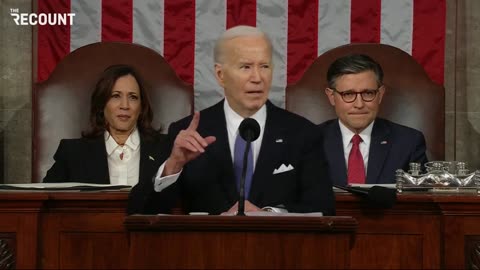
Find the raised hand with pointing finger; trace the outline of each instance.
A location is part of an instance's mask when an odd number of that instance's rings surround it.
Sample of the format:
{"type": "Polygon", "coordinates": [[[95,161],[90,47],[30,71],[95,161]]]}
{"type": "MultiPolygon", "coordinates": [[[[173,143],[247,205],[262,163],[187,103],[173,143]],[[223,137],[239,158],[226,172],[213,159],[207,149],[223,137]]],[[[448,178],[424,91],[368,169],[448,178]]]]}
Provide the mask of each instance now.
{"type": "Polygon", "coordinates": [[[163,173],[164,176],[174,174],[180,172],[184,165],[190,161],[196,158],[201,154],[205,152],[205,148],[207,147],[217,139],[213,136],[209,136],[204,138],[197,132],[197,128],[200,120],[200,112],[195,112],[191,121],[189,125],[186,130],[181,130],[176,137],[173,146],[170,156],[167,160],[165,166],[163,173]]]}
{"type": "Polygon", "coordinates": [[[235,172],[242,168],[242,162],[234,162],[242,159],[243,142],[239,139],[239,126],[245,118],[252,118],[260,124],[260,135],[256,141],[252,143],[247,162],[251,175],[251,188],[244,205],[244,212],[257,211],[264,208],[292,212],[321,212],[325,215],[335,214],[334,195],[325,162],[322,136],[313,123],[302,117],[278,107],[268,100],[273,76],[272,42],[264,32],[255,27],[240,25],[226,30],[215,43],[213,64],[215,79],[223,90],[225,98],[201,111],[202,121],[200,122],[198,113],[171,123],[168,131],[169,137],[170,157],[159,167],[160,177],[145,180],[145,185],[137,187],[139,195],[132,196],[138,203],[134,208],[146,213],[170,213],[171,207],[178,207],[179,201],[184,212],[207,212],[212,215],[236,213],[240,199],[238,186],[243,179],[235,172]],[[287,168],[280,173],[279,168],[287,168]],[[215,145],[209,145],[215,141],[215,145]]]}

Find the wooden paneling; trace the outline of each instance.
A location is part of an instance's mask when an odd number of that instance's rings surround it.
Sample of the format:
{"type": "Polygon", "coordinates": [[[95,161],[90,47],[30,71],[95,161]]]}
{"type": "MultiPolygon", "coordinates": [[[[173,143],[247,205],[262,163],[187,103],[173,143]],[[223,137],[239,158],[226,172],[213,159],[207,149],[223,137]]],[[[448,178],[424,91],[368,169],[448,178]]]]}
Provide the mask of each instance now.
{"type": "Polygon", "coordinates": [[[376,233],[370,233],[368,234],[357,234],[355,238],[355,248],[351,255],[352,268],[363,269],[376,269],[380,268],[387,269],[419,269],[423,268],[423,247],[424,243],[422,235],[416,235],[400,234],[396,235],[376,233]]]}
{"type": "Polygon", "coordinates": [[[0,233],[0,269],[15,269],[16,255],[16,243],[15,234],[13,233],[0,233]]]}
{"type": "Polygon", "coordinates": [[[128,257],[126,252],[128,249],[127,240],[127,233],[117,233],[101,232],[97,233],[79,232],[61,232],[59,239],[59,246],[58,253],[60,269],[118,269],[125,268],[128,262],[128,257]]]}
{"type": "Polygon", "coordinates": [[[140,233],[133,233],[131,240],[132,246],[130,256],[131,260],[130,269],[230,269],[234,268],[251,269],[343,269],[348,268],[348,260],[344,255],[349,249],[349,238],[345,236],[299,233],[239,232],[234,233],[222,232],[187,232],[149,233],[144,232],[140,233]]]}
{"type": "Polygon", "coordinates": [[[83,269],[111,269],[126,268],[128,257],[128,235],[123,225],[123,221],[125,217],[126,199],[127,192],[106,192],[78,193],[51,193],[41,217],[40,252],[40,268],[83,269]]]}
{"type": "Polygon", "coordinates": [[[349,217],[220,217],[204,217],[174,216],[166,217],[144,216],[126,218],[126,225],[130,228],[131,242],[129,269],[230,269],[234,268],[251,269],[340,269],[349,267],[349,254],[352,237],[356,227],[356,221],[349,217]],[[148,223],[143,220],[152,221],[148,223]]]}
{"type": "MultiPolygon", "coordinates": [[[[265,251],[261,259],[257,259],[256,254],[249,254],[248,257],[276,267],[279,259],[283,265],[295,267],[294,262],[312,253],[329,258],[336,255],[334,251],[346,242],[328,240],[330,249],[323,244],[310,248],[303,248],[314,245],[310,242],[318,239],[307,237],[298,231],[299,224],[292,223],[281,231],[271,231],[272,224],[264,221],[255,225],[258,231],[253,236],[246,226],[243,232],[224,231],[214,238],[211,231],[177,231],[175,238],[184,242],[177,245],[167,245],[160,241],[153,246],[134,246],[129,240],[128,232],[123,224],[128,192],[0,192],[0,234],[14,242],[15,264],[16,268],[126,268],[128,257],[134,253],[158,258],[174,248],[186,254],[191,253],[193,257],[172,259],[171,265],[189,266],[193,262],[213,267],[216,254],[206,256],[205,249],[211,244],[229,254],[237,254],[239,248],[260,247],[265,251]],[[234,246],[228,241],[233,233],[242,241],[234,246]],[[284,245],[302,240],[302,245],[284,245]],[[155,255],[146,252],[153,249],[159,249],[155,255]],[[104,256],[97,256],[97,252],[103,252],[104,256]]],[[[336,194],[337,215],[354,217],[359,222],[350,252],[350,268],[387,268],[436,268],[459,269],[472,268],[479,264],[475,256],[480,238],[480,197],[475,195],[399,194],[397,203],[392,209],[384,210],[376,208],[349,194],[336,194]]],[[[223,226],[227,228],[240,225],[224,223],[216,226],[198,220],[190,225],[199,228],[207,225],[218,230],[223,226]]],[[[170,226],[172,235],[180,223],[168,222],[161,226],[170,226]]],[[[301,225],[314,227],[319,225],[311,221],[301,225]]],[[[162,237],[172,240],[170,235],[157,236],[162,237]]],[[[235,262],[235,257],[227,262],[235,262]]],[[[341,267],[337,264],[331,268],[341,267]]]]}
{"type": "Polygon", "coordinates": [[[16,244],[12,247],[8,247],[14,252],[14,263],[16,268],[21,269],[27,268],[32,269],[37,267],[38,224],[38,218],[43,202],[48,197],[43,194],[30,193],[0,193],[0,233],[10,240],[9,244],[16,244]]]}
{"type": "Polygon", "coordinates": [[[449,269],[478,269],[480,260],[479,245],[480,247],[480,216],[447,216],[445,219],[446,228],[444,232],[445,238],[444,237],[445,249],[445,259],[445,267],[449,269]]]}

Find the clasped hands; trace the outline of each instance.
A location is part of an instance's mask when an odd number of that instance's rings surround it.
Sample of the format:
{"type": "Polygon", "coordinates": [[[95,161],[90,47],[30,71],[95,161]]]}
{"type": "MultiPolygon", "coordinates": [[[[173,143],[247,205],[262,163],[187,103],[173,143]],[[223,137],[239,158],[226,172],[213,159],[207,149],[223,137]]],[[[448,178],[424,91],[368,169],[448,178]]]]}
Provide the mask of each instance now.
{"type": "MultiPolygon", "coordinates": [[[[244,211],[247,212],[252,212],[261,211],[263,210],[259,208],[247,200],[245,200],[245,206],[244,211]]],[[[237,202],[227,211],[222,213],[221,215],[236,215],[238,211],[238,202],[237,202]]]]}

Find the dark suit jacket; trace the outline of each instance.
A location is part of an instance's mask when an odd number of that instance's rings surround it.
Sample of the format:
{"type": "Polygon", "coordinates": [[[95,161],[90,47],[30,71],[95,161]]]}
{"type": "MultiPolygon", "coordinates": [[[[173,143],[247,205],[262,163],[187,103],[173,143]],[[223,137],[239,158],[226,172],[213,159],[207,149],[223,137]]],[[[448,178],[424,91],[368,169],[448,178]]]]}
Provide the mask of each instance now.
{"type": "MultiPolygon", "coordinates": [[[[44,177],[43,182],[81,182],[85,183],[110,184],[107,156],[103,135],[94,139],[79,138],[81,139],[62,139],[54,156],[55,162],[53,166],[49,169],[46,176],[44,177]]],[[[168,142],[165,135],[158,135],[148,140],[141,136],[140,151],[140,160],[139,179],[145,178],[150,179],[155,175],[159,167],[169,154],[168,147],[168,142]]]]}
{"type": "MultiPolygon", "coordinates": [[[[105,143],[103,136],[93,139],[62,139],[54,157],[55,163],[48,171],[42,182],[75,182],[105,184],[109,184],[110,182],[107,157],[105,143]]],[[[156,174],[160,165],[164,162],[170,153],[167,137],[159,134],[148,140],[141,135],[140,154],[139,182],[133,189],[142,184],[149,183],[153,184],[152,179],[156,174]]],[[[138,199],[148,206],[156,206],[156,211],[167,212],[171,209],[173,198],[168,195],[161,197],[150,197],[145,199],[141,197],[129,198],[129,205],[139,205],[138,199]]],[[[127,213],[135,212],[127,207],[127,213]]]]}
{"type": "MultiPolygon", "coordinates": [[[[398,169],[409,170],[409,162],[418,162],[423,164],[427,161],[425,140],[423,135],[420,131],[394,123],[385,119],[377,118],[374,123],[372,131],[366,179],[366,184],[382,184],[395,183],[395,171],[398,169]]],[[[343,149],[342,136],[337,118],[320,124],[318,127],[324,138],[324,148],[328,163],[330,176],[334,184],[346,186],[348,184],[347,177],[347,168],[343,149]]]]}
{"type": "MultiPolygon", "coordinates": [[[[326,163],[321,150],[321,139],[314,137],[312,132],[315,126],[307,120],[299,116],[276,107],[267,101],[267,115],[264,134],[260,151],[255,167],[249,199],[255,205],[259,207],[272,206],[283,206],[291,212],[315,212],[320,211],[327,215],[334,215],[334,199],[331,182],[329,182],[326,163]],[[290,171],[274,175],[273,171],[283,165],[291,165],[295,168],[290,171]]],[[[219,214],[227,210],[237,202],[238,197],[229,143],[222,101],[213,106],[201,111],[200,122],[197,130],[201,136],[216,136],[216,141],[207,148],[205,153],[186,165],[176,183],[157,194],[177,193],[182,199],[185,212],[196,211],[208,212],[212,214],[219,214]]],[[[187,128],[191,120],[191,116],[170,125],[169,136],[172,141],[180,131],[187,128]]],[[[152,192],[153,186],[154,185],[141,185],[132,192],[132,197],[142,197],[146,200],[151,196],[156,196],[152,192]],[[145,190],[139,190],[142,186],[145,190]]],[[[135,212],[146,213],[155,209],[145,204],[130,208],[135,212]]]]}

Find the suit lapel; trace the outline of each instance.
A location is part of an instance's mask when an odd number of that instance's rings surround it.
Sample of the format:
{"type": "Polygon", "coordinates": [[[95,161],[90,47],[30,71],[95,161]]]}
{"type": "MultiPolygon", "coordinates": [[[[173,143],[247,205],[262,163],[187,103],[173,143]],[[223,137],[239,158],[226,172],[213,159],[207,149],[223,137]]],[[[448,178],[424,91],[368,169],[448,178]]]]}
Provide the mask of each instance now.
{"type": "Polygon", "coordinates": [[[238,200],[238,192],[236,186],[235,174],[234,174],[232,157],[229,145],[228,134],[226,123],[223,101],[221,101],[214,106],[210,111],[204,111],[205,115],[201,115],[201,119],[200,124],[205,123],[205,129],[202,128],[202,136],[208,136],[212,135],[216,136],[216,140],[206,151],[211,151],[211,155],[214,162],[210,161],[215,170],[213,171],[218,171],[220,167],[223,174],[223,176],[219,178],[220,184],[230,202],[234,202],[238,200]]]}
{"type": "Polygon", "coordinates": [[[99,137],[88,141],[87,146],[89,148],[87,152],[89,156],[84,157],[86,164],[86,168],[89,168],[88,174],[92,180],[98,181],[98,183],[105,184],[110,184],[108,165],[105,143],[103,136],[99,137]]]}
{"type": "Polygon", "coordinates": [[[277,163],[279,163],[278,157],[282,157],[282,144],[283,143],[287,143],[284,136],[285,132],[285,127],[282,127],[282,119],[279,117],[275,107],[267,100],[267,115],[261,147],[255,167],[254,174],[252,178],[252,184],[249,197],[249,201],[256,202],[260,200],[262,192],[268,189],[268,181],[264,181],[270,178],[277,163]],[[280,138],[282,142],[279,144],[280,138]]]}
{"type": "MultiPolygon", "coordinates": [[[[164,150],[156,146],[156,141],[152,140],[147,140],[141,136],[140,153],[139,182],[146,177],[154,177],[154,170],[158,170],[162,157],[160,156],[162,153],[158,152],[164,150]]],[[[157,143],[163,143],[162,141],[157,143]]]]}
{"type": "Polygon", "coordinates": [[[372,137],[370,146],[369,155],[366,183],[371,184],[378,183],[379,179],[378,178],[383,167],[387,156],[390,149],[391,144],[388,140],[390,132],[390,128],[381,119],[377,119],[374,124],[372,131],[372,137]]]}
{"type": "Polygon", "coordinates": [[[340,129],[339,125],[338,120],[334,120],[331,124],[327,126],[324,135],[324,147],[326,152],[326,156],[329,164],[329,169],[332,182],[336,184],[344,186],[348,184],[347,179],[347,170],[345,162],[345,157],[343,147],[342,135],[340,129]]]}

